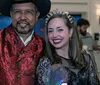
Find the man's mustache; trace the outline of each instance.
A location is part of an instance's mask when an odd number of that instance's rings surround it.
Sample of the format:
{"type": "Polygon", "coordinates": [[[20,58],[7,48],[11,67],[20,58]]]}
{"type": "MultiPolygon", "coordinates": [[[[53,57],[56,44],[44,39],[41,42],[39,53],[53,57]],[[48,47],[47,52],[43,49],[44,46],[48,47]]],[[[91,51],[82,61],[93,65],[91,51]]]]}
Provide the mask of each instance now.
{"type": "Polygon", "coordinates": [[[16,23],[18,24],[22,23],[25,24],[29,24],[28,21],[24,20],[21,20],[16,23]]]}

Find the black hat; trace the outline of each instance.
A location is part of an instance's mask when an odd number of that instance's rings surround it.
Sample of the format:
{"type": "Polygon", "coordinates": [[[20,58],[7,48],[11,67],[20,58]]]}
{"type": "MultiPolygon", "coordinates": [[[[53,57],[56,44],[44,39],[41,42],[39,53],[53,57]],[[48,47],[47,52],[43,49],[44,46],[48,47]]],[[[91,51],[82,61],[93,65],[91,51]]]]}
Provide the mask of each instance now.
{"type": "Polygon", "coordinates": [[[35,4],[37,7],[40,13],[39,19],[40,18],[44,16],[50,11],[51,5],[51,1],[49,0],[1,0],[0,3],[0,13],[7,16],[10,16],[10,10],[12,6],[12,4],[21,3],[31,2],[35,4]]]}

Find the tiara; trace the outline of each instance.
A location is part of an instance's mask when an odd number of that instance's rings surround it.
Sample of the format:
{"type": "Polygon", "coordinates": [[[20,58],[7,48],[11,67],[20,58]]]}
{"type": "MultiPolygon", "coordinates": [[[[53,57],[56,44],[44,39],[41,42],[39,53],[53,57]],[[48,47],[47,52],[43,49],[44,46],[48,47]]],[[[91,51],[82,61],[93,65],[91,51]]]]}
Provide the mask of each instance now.
{"type": "Polygon", "coordinates": [[[74,22],[74,18],[68,13],[70,12],[65,12],[59,9],[55,9],[57,10],[54,10],[50,12],[47,14],[46,23],[48,22],[48,21],[52,16],[57,14],[64,15],[68,18],[69,21],[72,25],[74,22]]]}

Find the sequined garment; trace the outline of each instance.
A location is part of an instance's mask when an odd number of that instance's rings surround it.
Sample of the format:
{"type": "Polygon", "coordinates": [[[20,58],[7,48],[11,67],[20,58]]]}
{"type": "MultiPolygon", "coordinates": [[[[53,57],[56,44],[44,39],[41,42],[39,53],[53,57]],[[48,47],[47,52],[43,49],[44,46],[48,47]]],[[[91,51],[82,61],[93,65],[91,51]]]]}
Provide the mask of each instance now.
{"type": "Polygon", "coordinates": [[[28,46],[24,46],[24,45],[20,39],[19,36],[17,36],[13,29],[12,27],[11,29],[11,25],[10,27],[3,29],[0,31],[0,85],[34,85],[35,75],[36,68],[37,62],[38,62],[40,57],[40,53],[42,52],[42,45],[43,45],[42,41],[40,37],[34,34],[32,37],[32,40],[26,45],[28,46]]]}
{"type": "Polygon", "coordinates": [[[53,68],[52,70],[52,65],[50,64],[50,60],[47,58],[42,58],[39,63],[37,70],[38,80],[38,85],[61,85],[61,81],[67,82],[68,84],[69,85],[100,85],[100,82],[96,74],[91,58],[88,56],[86,56],[86,60],[85,60],[88,65],[89,65],[88,69],[84,68],[80,69],[75,69],[75,67],[71,64],[71,60],[69,58],[68,60],[61,58],[64,60],[62,60],[63,62],[61,66],[62,67],[57,67],[57,65],[55,65],[55,68],[53,64],[53,68]]]}

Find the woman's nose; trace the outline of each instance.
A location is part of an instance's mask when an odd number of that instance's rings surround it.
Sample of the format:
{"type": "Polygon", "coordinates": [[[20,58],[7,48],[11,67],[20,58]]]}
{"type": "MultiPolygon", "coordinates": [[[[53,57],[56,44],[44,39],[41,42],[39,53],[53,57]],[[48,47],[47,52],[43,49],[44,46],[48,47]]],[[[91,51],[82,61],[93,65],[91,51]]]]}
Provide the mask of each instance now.
{"type": "Polygon", "coordinates": [[[59,33],[53,32],[53,37],[56,37],[58,34],[59,33]]]}

